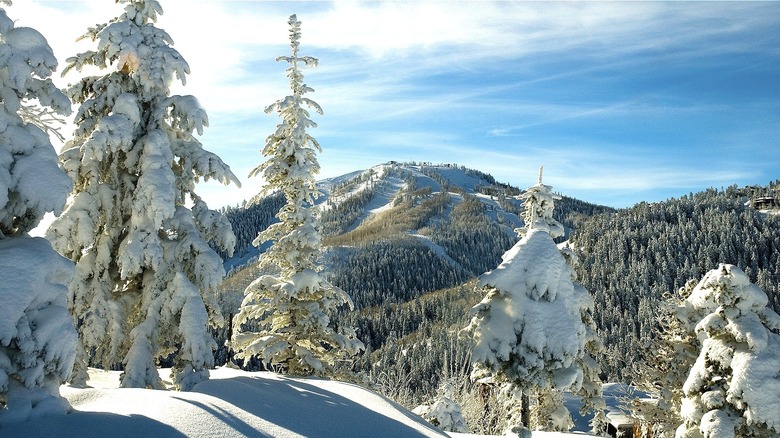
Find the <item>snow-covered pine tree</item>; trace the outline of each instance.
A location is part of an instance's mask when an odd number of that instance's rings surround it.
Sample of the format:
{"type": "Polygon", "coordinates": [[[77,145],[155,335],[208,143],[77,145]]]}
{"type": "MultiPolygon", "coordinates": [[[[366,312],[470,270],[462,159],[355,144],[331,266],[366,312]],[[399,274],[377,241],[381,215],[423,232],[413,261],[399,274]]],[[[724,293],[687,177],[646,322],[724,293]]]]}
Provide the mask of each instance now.
{"type": "Polygon", "coordinates": [[[195,192],[196,182],[213,178],[224,184],[240,183],[218,156],[203,149],[196,137],[208,123],[206,113],[194,96],[169,95],[174,75],[184,83],[190,67],[173,47],[171,37],[153,24],[162,10],[157,0],[116,0],[125,7],[120,16],[89,30],[84,37],[96,42],[98,47],[69,59],[68,70],[93,65],[110,72],[83,78],[68,90],[72,99],[80,105],[75,121],[78,126],[73,139],[65,144],[59,160],[74,184],[73,196],[64,214],[53,223],[47,234],[57,251],[76,262],[76,275],[70,287],[69,305],[79,331],[80,351],[72,382],[84,384],[88,363],[107,367],[123,363],[122,387],[163,387],[154,362],[159,358],[173,358],[172,374],[176,387],[185,391],[208,376],[216,345],[206,329],[224,323],[214,293],[225,274],[220,257],[208,246],[210,241],[232,252],[235,238],[225,217],[209,208],[195,192]]]}
{"type": "Polygon", "coordinates": [[[320,169],[315,153],[322,150],[306,129],[317,125],[309,118],[308,106],[322,115],[321,106],[304,95],[313,90],[304,83],[301,68],[317,66],[317,58],[298,55],[302,23],[293,15],[289,17],[291,56],[281,56],[276,59],[290,64],[286,71],[292,94],[266,107],[266,113],[276,112],[282,121],[268,138],[262,152],[269,159],[250,172],[250,176],[262,175],[266,181],[265,194],[278,190],[284,193],[286,202],[277,216],[281,220],[260,233],[253,244],[273,240],[272,246],[261,256],[259,263],[262,272],[275,272],[258,278],[247,287],[241,309],[235,320],[236,331],[231,342],[240,359],[258,355],[273,368],[292,375],[331,374],[336,360],[356,354],[363,346],[351,328],[342,328],[340,333],[330,327],[330,315],[339,307],[345,304],[352,308],[352,301],[344,291],[330,283],[320,272],[321,239],[311,207],[318,196],[314,176],[320,169]]]}
{"type": "Polygon", "coordinates": [[[718,268],[708,272],[693,290],[685,302],[692,316],[704,310],[707,315],[694,323],[702,348],[683,387],[685,397],[682,401],[681,414],[684,422],[677,430],[677,437],[727,438],[732,437],[780,437],[780,324],[780,316],[768,307],[768,296],[757,286],[751,283],[743,271],[734,265],[720,264],[718,268]]]}
{"type": "MultiPolygon", "coordinates": [[[[518,390],[541,397],[547,391],[578,390],[582,387],[589,330],[583,315],[586,302],[592,304],[587,291],[573,280],[573,269],[552,239],[563,234],[563,226],[552,218],[555,197],[550,187],[541,183],[541,168],[538,183],[523,194],[525,226],[522,239],[502,256],[503,261],[497,268],[480,276],[477,286],[486,294],[484,299],[472,309],[472,321],[461,333],[474,339],[475,343],[472,357],[473,369],[471,377],[473,381],[489,378],[507,394],[516,394],[518,390]]],[[[520,424],[521,408],[512,410],[507,426],[508,430],[522,433],[524,425],[520,424]]],[[[571,424],[571,419],[536,418],[533,424],[571,424]]],[[[568,417],[568,411],[549,408],[544,412],[560,412],[568,417]]]]}
{"type": "MultiPolygon", "coordinates": [[[[36,29],[17,27],[0,6],[0,424],[20,421],[54,412],[65,413],[69,408],[68,402],[59,396],[59,387],[68,377],[73,367],[77,337],[66,304],[68,279],[73,275],[72,263],[56,253],[45,239],[28,237],[28,231],[37,226],[46,212],[60,213],[71,186],[69,179],[57,166],[57,156],[47,134],[37,126],[42,121],[29,119],[31,113],[25,110],[36,103],[50,111],[63,115],[70,114],[70,101],[48,78],[57,68],[57,62],[45,38],[36,29]]],[[[10,1],[0,0],[0,4],[10,5],[10,1]]]]}

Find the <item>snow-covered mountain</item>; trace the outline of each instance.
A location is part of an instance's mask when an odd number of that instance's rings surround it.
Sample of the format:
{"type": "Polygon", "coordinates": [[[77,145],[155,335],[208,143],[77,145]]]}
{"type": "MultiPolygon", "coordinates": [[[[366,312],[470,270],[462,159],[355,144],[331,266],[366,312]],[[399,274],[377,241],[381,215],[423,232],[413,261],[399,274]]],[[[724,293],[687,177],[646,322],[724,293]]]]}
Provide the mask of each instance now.
{"type": "MultiPolygon", "coordinates": [[[[513,198],[521,192],[518,188],[497,182],[490,174],[453,164],[440,164],[389,162],[318,182],[321,195],[316,204],[320,211],[325,245],[335,247],[375,240],[407,237],[428,248],[453,265],[457,265],[447,248],[436,243],[427,232],[450,219],[453,212],[458,213],[461,220],[468,222],[468,216],[482,216],[496,226],[511,240],[515,238],[514,228],[523,225],[520,218],[521,202],[513,198]]],[[[226,268],[239,269],[266,248],[255,248],[251,244],[257,233],[275,220],[274,216],[282,204],[280,196],[258,197],[247,206],[226,211],[238,238],[234,256],[226,259],[226,268]]],[[[571,220],[566,218],[574,214],[588,215],[612,210],[566,197],[558,204],[558,219],[571,226],[571,220]]]]}
{"type": "MultiPolygon", "coordinates": [[[[496,266],[502,254],[517,241],[516,227],[522,226],[520,201],[514,198],[522,192],[517,188],[497,182],[490,174],[458,165],[390,162],[338,177],[318,181],[322,195],[317,202],[326,251],[325,262],[334,283],[349,293],[359,309],[392,302],[403,303],[439,289],[457,286],[496,266]]],[[[233,257],[226,260],[226,267],[233,272],[223,286],[223,311],[227,316],[237,311],[245,287],[257,276],[251,260],[267,247],[268,243],[257,249],[251,244],[258,232],[273,222],[283,201],[278,195],[258,198],[253,204],[226,212],[237,236],[237,247],[233,257]]],[[[580,217],[613,210],[565,197],[556,204],[556,218],[565,225],[568,233],[580,217]]]]}

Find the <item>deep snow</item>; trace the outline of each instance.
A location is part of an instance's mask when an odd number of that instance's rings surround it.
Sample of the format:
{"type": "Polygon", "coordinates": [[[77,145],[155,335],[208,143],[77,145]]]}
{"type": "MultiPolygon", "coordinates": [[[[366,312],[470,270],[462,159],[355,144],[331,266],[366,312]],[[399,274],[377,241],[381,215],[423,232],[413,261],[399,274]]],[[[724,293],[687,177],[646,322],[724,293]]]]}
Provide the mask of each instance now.
{"type": "MultiPolygon", "coordinates": [[[[210,380],[200,383],[190,392],[118,388],[120,373],[90,369],[90,387],[81,389],[62,385],[61,392],[71,403],[73,410],[70,414],[48,416],[28,422],[0,427],[0,437],[80,437],[213,437],[217,438],[246,437],[441,437],[448,436],[397,404],[357,385],[314,378],[289,378],[266,372],[249,372],[223,367],[212,371],[210,380]]],[[[536,432],[533,437],[544,438],[583,436],[587,435],[536,432]]],[[[166,378],[169,370],[160,370],[161,377],[166,378]]],[[[477,435],[451,434],[458,437],[472,437],[477,435]]]]}

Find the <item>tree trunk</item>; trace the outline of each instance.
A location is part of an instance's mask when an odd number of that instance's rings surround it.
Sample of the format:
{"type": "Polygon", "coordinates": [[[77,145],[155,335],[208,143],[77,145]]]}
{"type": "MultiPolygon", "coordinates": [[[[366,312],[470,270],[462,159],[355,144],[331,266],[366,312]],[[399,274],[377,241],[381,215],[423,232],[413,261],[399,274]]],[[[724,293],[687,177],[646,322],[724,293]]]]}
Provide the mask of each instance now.
{"type": "Polygon", "coordinates": [[[521,420],[524,427],[530,428],[530,401],[529,396],[527,391],[523,391],[521,398],[521,420]]]}

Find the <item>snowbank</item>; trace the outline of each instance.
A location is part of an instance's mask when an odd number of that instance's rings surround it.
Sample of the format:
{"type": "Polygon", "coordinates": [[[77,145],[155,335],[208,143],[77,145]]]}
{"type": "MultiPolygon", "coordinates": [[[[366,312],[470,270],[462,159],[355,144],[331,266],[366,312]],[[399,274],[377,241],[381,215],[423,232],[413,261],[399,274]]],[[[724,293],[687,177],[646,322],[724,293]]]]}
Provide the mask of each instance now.
{"type": "MultiPolygon", "coordinates": [[[[119,389],[119,373],[90,370],[91,388],[79,389],[63,385],[61,392],[70,402],[74,410],[68,415],[46,417],[33,421],[0,428],[0,436],[69,437],[143,436],[166,437],[211,437],[220,438],[253,436],[284,437],[443,437],[447,436],[405,409],[381,396],[355,385],[313,378],[289,378],[266,372],[251,373],[223,367],[212,371],[210,380],[197,385],[192,392],[161,391],[144,389],[119,389]]],[[[161,377],[167,376],[169,370],[161,370],[161,377]]]]}
{"type": "MultiPolygon", "coordinates": [[[[119,373],[90,369],[90,388],[61,387],[61,393],[73,407],[71,414],[42,417],[29,422],[0,426],[0,437],[20,437],[53,438],[72,437],[87,438],[148,436],[157,438],[172,437],[226,438],[237,437],[337,437],[341,438],[360,437],[444,437],[448,436],[392,401],[356,385],[313,378],[289,378],[266,372],[246,372],[224,367],[212,371],[210,380],[197,385],[192,392],[183,392],[128,388],[119,388],[119,373]]],[[[533,432],[534,438],[558,438],[591,436],[583,433],[533,432]]],[[[450,437],[467,438],[480,435],[449,433],[450,437]]],[[[160,370],[161,377],[166,380],[170,370],[160,370]]]]}

